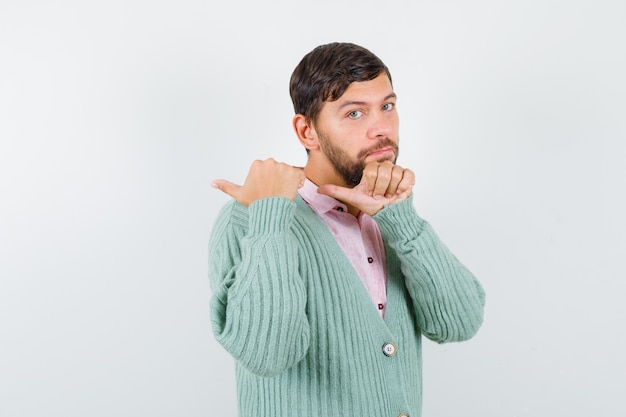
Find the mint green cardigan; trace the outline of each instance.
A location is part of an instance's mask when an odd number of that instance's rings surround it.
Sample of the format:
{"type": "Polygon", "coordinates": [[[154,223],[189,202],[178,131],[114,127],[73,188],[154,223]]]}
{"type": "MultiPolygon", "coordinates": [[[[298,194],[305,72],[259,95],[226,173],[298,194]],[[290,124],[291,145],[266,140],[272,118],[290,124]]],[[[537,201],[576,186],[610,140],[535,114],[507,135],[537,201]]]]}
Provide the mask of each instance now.
{"type": "Polygon", "coordinates": [[[420,416],[422,395],[421,352],[421,334],[439,343],[467,340],[477,332],[483,317],[484,293],[478,281],[442,244],[430,226],[417,215],[411,199],[386,207],[373,217],[379,226],[386,247],[388,280],[388,303],[384,319],[379,315],[359,277],[325,225],[298,195],[295,202],[277,196],[259,200],[247,207],[233,201],[222,209],[212,230],[209,246],[209,272],[212,294],[210,306],[212,326],[216,339],[235,359],[239,413],[241,417],[373,417],[420,416]],[[387,356],[382,349],[389,341],[396,346],[395,354],[387,356]]]}

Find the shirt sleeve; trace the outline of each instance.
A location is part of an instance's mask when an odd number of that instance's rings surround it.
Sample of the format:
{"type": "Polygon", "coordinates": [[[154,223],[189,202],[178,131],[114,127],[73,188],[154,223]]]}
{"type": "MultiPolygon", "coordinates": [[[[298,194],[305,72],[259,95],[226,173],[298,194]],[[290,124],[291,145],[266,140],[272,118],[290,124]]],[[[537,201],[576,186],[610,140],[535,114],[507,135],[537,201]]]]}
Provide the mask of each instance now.
{"type": "Polygon", "coordinates": [[[209,244],[209,276],[213,295],[210,304],[212,327],[217,341],[243,366],[257,375],[266,376],[275,375],[299,362],[307,352],[309,344],[309,327],[305,312],[306,300],[306,290],[298,271],[297,246],[289,232],[295,213],[295,203],[286,198],[271,197],[256,201],[247,208],[236,202],[227,205],[220,214],[213,228],[209,244]]]}
{"type": "Polygon", "coordinates": [[[476,278],[449,250],[440,240],[429,224],[418,216],[411,198],[398,203],[386,206],[374,216],[380,228],[384,241],[396,252],[400,262],[400,268],[405,278],[405,284],[412,300],[418,325],[425,336],[434,341],[441,343],[467,340],[475,335],[482,323],[485,300],[484,290],[476,278]]]}

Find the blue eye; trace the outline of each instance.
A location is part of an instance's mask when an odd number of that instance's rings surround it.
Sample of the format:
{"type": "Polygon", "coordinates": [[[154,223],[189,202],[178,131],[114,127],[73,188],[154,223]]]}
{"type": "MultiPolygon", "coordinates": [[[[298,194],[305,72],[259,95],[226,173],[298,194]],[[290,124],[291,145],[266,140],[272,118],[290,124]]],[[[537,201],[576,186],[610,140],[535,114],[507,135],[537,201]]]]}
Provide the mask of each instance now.
{"type": "Polygon", "coordinates": [[[361,116],[362,114],[363,113],[359,110],[355,110],[350,112],[349,112],[347,116],[350,118],[357,118],[361,116]]]}
{"type": "Polygon", "coordinates": [[[388,111],[386,110],[392,110],[394,107],[394,103],[387,103],[382,106],[382,110],[388,111]]]}

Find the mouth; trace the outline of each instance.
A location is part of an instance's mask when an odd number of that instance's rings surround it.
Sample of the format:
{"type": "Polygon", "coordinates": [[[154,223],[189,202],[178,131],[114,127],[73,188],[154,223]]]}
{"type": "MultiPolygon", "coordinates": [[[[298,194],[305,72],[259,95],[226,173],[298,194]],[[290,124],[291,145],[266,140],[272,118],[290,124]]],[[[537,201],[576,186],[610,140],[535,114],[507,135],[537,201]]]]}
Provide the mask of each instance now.
{"type": "Polygon", "coordinates": [[[379,149],[378,149],[371,152],[367,155],[367,158],[380,159],[388,159],[391,155],[391,157],[395,156],[395,149],[391,147],[387,147],[379,149]]]}

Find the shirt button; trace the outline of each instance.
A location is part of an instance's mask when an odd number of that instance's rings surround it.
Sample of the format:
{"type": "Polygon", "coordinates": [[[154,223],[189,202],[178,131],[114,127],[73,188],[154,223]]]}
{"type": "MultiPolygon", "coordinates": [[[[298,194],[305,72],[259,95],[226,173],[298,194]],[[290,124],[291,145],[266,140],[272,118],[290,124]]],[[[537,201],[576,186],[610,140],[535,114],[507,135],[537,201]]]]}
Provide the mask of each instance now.
{"type": "Polygon", "coordinates": [[[367,259],[370,264],[374,262],[374,259],[372,257],[368,257],[367,259]]]}
{"type": "Polygon", "coordinates": [[[384,309],[384,305],[381,303],[378,304],[378,309],[380,310],[384,309]]]}
{"type": "Polygon", "coordinates": [[[340,207],[340,206],[335,209],[338,211],[343,212],[344,211],[343,207],[340,207]]]}
{"type": "Polygon", "coordinates": [[[385,355],[389,357],[390,357],[394,356],[397,352],[397,348],[395,344],[391,342],[388,342],[383,345],[382,350],[385,355]]]}

